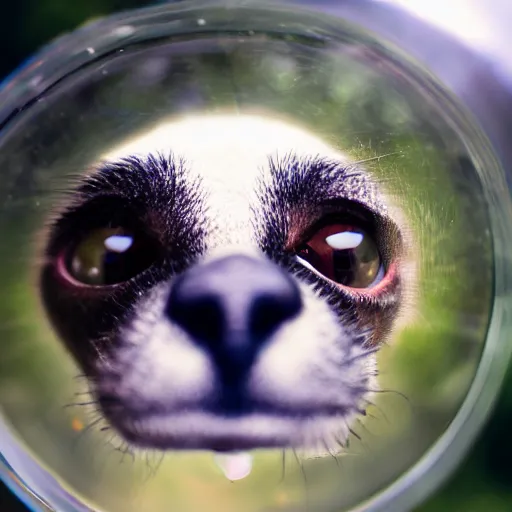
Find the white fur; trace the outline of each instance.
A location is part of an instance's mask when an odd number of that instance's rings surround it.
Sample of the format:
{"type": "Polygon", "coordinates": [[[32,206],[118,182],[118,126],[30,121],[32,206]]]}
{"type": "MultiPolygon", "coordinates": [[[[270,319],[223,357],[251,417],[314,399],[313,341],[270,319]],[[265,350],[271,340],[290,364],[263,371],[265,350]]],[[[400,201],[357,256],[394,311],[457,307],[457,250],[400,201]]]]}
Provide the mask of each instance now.
{"type": "Polygon", "coordinates": [[[102,383],[102,390],[106,392],[113,391],[137,411],[140,404],[174,408],[197,402],[200,397],[207,395],[213,391],[214,377],[212,363],[205,353],[196,346],[180,328],[165,320],[163,313],[168,292],[161,285],[141,301],[137,308],[137,316],[129,328],[121,332],[125,345],[118,355],[116,367],[121,368],[114,381],[102,383]],[[116,389],[108,389],[112,385],[116,389]]]}
{"type": "Polygon", "coordinates": [[[174,154],[185,159],[193,174],[200,176],[208,193],[209,215],[214,218],[218,228],[208,241],[210,248],[218,247],[225,253],[228,246],[247,247],[250,251],[254,244],[254,235],[250,228],[250,205],[255,203],[256,180],[268,173],[268,156],[285,155],[291,151],[300,156],[321,155],[343,161],[347,160],[346,156],[336,152],[321,140],[305,130],[280,120],[257,116],[219,115],[187,117],[160,124],[151,131],[133,139],[107,153],[102,159],[114,160],[127,155],[142,155],[158,152],[168,154],[171,147],[174,154]]]}

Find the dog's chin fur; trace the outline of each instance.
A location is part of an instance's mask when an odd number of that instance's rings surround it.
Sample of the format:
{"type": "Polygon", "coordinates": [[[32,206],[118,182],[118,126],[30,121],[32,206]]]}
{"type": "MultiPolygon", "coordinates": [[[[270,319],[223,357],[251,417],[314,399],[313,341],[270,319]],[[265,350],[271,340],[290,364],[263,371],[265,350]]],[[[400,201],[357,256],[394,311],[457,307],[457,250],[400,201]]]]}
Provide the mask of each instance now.
{"type": "MultiPolygon", "coordinates": [[[[206,349],[165,314],[165,306],[176,277],[171,273],[136,281],[129,293],[100,299],[115,311],[98,332],[85,340],[76,339],[75,329],[66,325],[65,315],[85,314],[75,322],[94,323],[97,318],[85,316],[86,306],[72,310],[76,296],[65,291],[56,300],[56,255],[51,242],[42,281],[43,299],[55,327],[91,379],[91,387],[108,421],[132,445],[165,450],[202,449],[224,452],[256,449],[294,447],[310,454],[337,453],[346,441],[353,419],[363,414],[371,394],[377,389],[376,349],[388,338],[395,320],[403,310],[400,299],[408,291],[408,277],[402,275],[399,266],[402,254],[395,255],[397,285],[382,302],[382,309],[391,308],[383,315],[377,294],[367,301],[362,294],[347,295],[313,272],[296,264],[288,271],[301,292],[302,312],[282,324],[266,341],[250,369],[244,382],[243,407],[236,411],[223,410],[218,399],[224,391],[213,359],[206,349]],[[103,353],[91,362],[81,352],[84,343],[96,346],[90,353],[103,353]]],[[[292,185],[280,179],[294,180],[302,160],[322,157],[338,164],[324,172],[334,199],[350,200],[389,221],[385,197],[362,169],[351,166],[347,158],[307,132],[283,122],[251,116],[200,116],[166,123],[105,155],[106,168],[93,173],[80,201],[103,180],[107,181],[127,163],[108,164],[131,155],[143,161],[149,155],[173,153],[199,181],[204,194],[193,196],[180,210],[194,213],[203,227],[196,233],[187,228],[192,241],[201,237],[201,246],[187,265],[188,269],[232,255],[243,254],[281,266],[278,248],[267,249],[279,239],[278,227],[288,225],[294,215],[302,216],[301,191],[293,196],[294,213],[285,210],[292,185]],[[296,167],[282,171],[283,179],[269,163],[270,157],[296,167]],[[281,198],[285,214],[279,211],[281,198]]],[[[151,216],[165,216],[165,207],[155,198],[156,209],[151,216]]],[[[145,177],[133,175],[135,166],[127,171],[127,185],[145,177]]],[[[151,184],[159,195],[169,181],[168,174],[160,185],[151,184]]],[[[170,218],[160,224],[170,225],[177,220],[170,218]]],[[[97,298],[87,298],[94,307],[97,298]]]]}
{"type": "Polygon", "coordinates": [[[356,415],[344,414],[335,415],[312,411],[310,417],[296,417],[284,415],[278,412],[274,415],[261,413],[253,413],[234,418],[224,417],[199,410],[165,415],[151,415],[115,423],[116,427],[126,441],[138,447],[161,450],[208,450],[223,453],[232,453],[260,449],[281,449],[290,447],[297,450],[305,457],[311,458],[340,453],[349,434],[349,426],[356,415]]]}

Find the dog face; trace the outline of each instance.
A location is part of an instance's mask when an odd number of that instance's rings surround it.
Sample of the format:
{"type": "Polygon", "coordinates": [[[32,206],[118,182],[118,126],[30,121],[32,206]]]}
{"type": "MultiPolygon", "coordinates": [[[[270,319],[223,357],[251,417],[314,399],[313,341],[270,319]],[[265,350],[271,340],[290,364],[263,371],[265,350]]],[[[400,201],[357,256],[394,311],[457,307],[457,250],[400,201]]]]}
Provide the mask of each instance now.
{"type": "Polygon", "coordinates": [[[50,224],[40,279],[42,300],[54,328],[90,380],[92,390],[106,419],[130,444],[160,449],[199,449],[231,451],[276,447],[315,448],[343,444],[354,417],[363,413],[370,393],[376,388],[376,351],[389,335],[402,308],[406,275],[402,271],[403,242],[400,228],[388,212],[385,197],[365,171],[309,133],[279,121],[242,115],[193,117],[165,124],[109,153],[69,196],[66,206],[50,224]]]}

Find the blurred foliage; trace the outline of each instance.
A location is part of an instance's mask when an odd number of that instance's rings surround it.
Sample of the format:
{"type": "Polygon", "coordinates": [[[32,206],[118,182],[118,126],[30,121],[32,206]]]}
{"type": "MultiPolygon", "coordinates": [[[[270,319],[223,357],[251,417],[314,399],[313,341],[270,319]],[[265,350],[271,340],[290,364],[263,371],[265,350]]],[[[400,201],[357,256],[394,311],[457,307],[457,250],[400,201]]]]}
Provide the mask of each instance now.
{"type": "MultiPolygon", "coordinates": [[[[512,510],[512,493],[510,472],[508,466],[512,457],[512,444],[509,440],[508,426],[512,419],[512,375],[510,375],[507,386],[502,394],[497,410],[470,456],[464,463],[458,472],[439,493],[418,509],[423,512],[456,510],[501,512],[512,510]]],[[[121,8],[130,8],[151,3],[134,0],[91,0],[87,2],[66,2],[62,0],[22,0],[16,3],[9,4],[8,13],[0,22],[0,40],[3,44],[3,52],[0,64],[0,76],[6,76],[27,57],[31,55],[36,49],[56,35],[74,28],[85,21],[104,15],[121,8]]],[[[0,510],[14,510],[14,502],[8,500],[7,495],[3,494],[0,499],[0,510]]],[[[276,87],[288,87],[284,73],[281,81],[276,87]]],[[[345,83],[346,87],[362,88],[364,84],[355,84],[345,83]]],[[[419,371],[417,377],[420,382],[424,378],[419,371]]],[[[405,140],[403,145],[409,145],[410,141],[405,140]]],[[[238,79],[243,80],[242,74],[238,79]]]]}

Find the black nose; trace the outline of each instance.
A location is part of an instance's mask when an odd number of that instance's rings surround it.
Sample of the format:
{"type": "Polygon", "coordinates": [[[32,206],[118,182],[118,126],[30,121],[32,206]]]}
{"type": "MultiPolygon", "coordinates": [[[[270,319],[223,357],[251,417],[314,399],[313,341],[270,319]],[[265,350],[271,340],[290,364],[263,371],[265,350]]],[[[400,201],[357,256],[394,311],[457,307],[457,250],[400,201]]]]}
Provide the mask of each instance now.
{"type": "Polygon", "coordinates": [[[249,368],[262,345],[281,325],[298,314],[302,306],[301,296],[297,284],[288,274],[270,261],[253,258],[243,255],[227,257],[191,268],[177,279],[172,287],[167,306],[167,312],[170,319],[181,326],[195,341],[208,348],[220,369],[234,378],[245,372],[249,368]]]}

